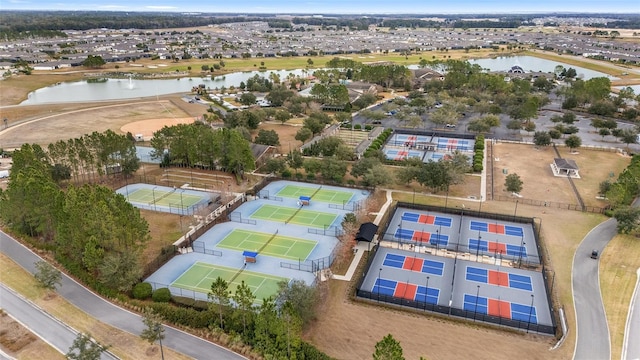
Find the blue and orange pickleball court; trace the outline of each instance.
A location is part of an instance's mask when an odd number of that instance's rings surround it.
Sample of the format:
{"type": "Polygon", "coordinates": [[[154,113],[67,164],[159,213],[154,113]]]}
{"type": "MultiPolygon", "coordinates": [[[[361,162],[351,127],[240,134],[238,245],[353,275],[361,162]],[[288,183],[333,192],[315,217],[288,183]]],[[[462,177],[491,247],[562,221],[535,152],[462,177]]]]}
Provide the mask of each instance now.
{"type": "Polygon", "coordinates": [[[407,282],[400,282],[393,280],[381,278],[377,278],[372,289],[372,293],[410,300],[434,304],[437,304],[440,290],[435,288],[414,284],[407,282]]]}
{"type": "Polygon", "coordinates": [[[534,324],[538,324],[536,308],[537,307],[524,304],[520,304],[508,301],[481,296],[477,296],[473,294],[464,294],[464,300],[463,309],[471,312],[520,321],[528,322],[534,324]]]}
{"type": "Polygon", "coordinates": [[[499,224],[489,223],[484,221],[480,221],[472,220],[470,223],[470,230],[475,231],[479,231],[497,234],[501,234],[506,235],[520,237],[524,236],[524,231],[522,227],[499,224]]]}
{"type": "Polygon", "coordinates": [[[449,236],[447,235],[422,231],[407,229],[397,228],[394,236],[395,238],[408,241],[413,241],[421,243],[429,243],[433,245],[443,246],[447,246],[449,242],[449,236]]]}
{"type": "Polygon", "coordinates": [[[503,243],[492,241],[488,241],[480,239],[469,238],[469,250],[474,251],[489,252],[497,254],[505,254],[511,256],[520,256],[526,258],[527,256],[527,251],[525,246],[516,245],[503,243]]]}
{"type": "Polygon", "coordinates": [[[453,219],[449,217],[429,215],[405,211],[402,213],[401,220],[404,221],[413,222],[421,224],[432,225],[438,226],[451,227],[453,219]]]}
{"type": "Polygon", "coordinates": [[[473,147],[473,141],[463,139],[449,138],[437,138],[437,149],[442,150],[453,151],[457,150],[462,151],[471,151],[473,147]]]}
{"type": "Polygon", "coordinates": [[[442,276],[444,271],[444,262],[429,260],[426,259],[402,255],[391,253],[387,253],[383,261],[383,265],[404,270],[417,271],[428,274],[442,276]]]}
{"type": "Polygon", "coordinates": [[[502,271],[490,270],[476,267],[468,266],[466,270],[465,280],[493,285],[502,286],[527,291],[533,291],[533,289],[531,277],[502,271]]]}

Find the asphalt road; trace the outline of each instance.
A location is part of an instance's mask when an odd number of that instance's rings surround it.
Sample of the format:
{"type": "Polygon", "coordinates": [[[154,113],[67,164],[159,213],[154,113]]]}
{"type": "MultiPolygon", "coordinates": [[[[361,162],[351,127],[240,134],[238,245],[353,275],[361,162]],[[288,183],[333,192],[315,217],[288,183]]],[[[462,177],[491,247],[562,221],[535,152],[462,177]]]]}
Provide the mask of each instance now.
{"type": "MultiPolygon", "coordinates": [[[[0,283],[0,301],[3,309],[19,322],[56,349],[65,355],[72,345],[78,333],[74,330],[53,317],[31,302],[6,287],[0,283]]],[[[106,352],[101,354],[101,359],[106,360],[118,359],[113,354],[106,352]]]]}
{"type": "Polygon", "coordinates": [[[572,278],[572,285],[577,326],[576,333],[576,342],[573,359],[578,360],[590,359],[599,360],[610,359],[611,353],[610,336],[599,284],[599,261],[590,257],[592,250],[597,250],[600,255],[606,245],[617,234],[615,219],[609,219],[591,230],[579,245],[573,259],[572,278]]]}
{"type": "MultiPolygon", "coordinates": [[[[106,301],[62,273],[62,285],[58,290],[58,294],[93,317],[105,323],[132,334],[139,335],[144,327],[140,316],[129,311],[116,306],[106,301]]],[[[171,327],[165,326],[165,338],[163,342],[163,346],[197,359],[236,360],[246,358],[220,346],[171,327]]],[[[31,273],[35,272],[35,263],[42,259],[2,231],[0,231],[0,251],[12,259],[31,273]]]]}
{"type": "Polygon", "coordinates": [[[622,360],[640,360],[640,305],[639,301],[640,293],[640,267],[637,270],[637,280],[634,292],[631,301],[626,325],[622,355],[622,360]]]}

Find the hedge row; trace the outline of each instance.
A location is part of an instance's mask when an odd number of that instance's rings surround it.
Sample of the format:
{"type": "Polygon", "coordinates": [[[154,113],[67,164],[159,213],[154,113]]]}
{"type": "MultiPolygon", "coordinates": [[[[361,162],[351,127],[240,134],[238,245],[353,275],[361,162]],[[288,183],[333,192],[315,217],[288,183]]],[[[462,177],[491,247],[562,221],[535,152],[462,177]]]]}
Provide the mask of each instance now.
{"type": "Polygon", "coordinates": [[[476,136],[474,147],[473,166],[473,172],[482,172],[483,168],[484,151],[485,145],[485,140],[484,136],[480,134],[476,136]]]}
{"type": "Polygon", "coordinates": [[[390,135],[392,134],[393,130],[389,128],[387,128],[374,140],[372,142],[365,152],[364,151],[364,156],[367,157],[371,155],[374,152],[382,148],[382,147],[390,135]]]}

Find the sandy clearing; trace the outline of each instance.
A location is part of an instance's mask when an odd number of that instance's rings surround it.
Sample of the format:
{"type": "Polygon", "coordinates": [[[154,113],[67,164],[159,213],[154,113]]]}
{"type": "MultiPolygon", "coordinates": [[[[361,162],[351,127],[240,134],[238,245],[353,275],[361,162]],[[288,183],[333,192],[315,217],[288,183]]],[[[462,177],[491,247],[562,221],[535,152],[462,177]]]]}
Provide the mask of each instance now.
{"type": "Polygon", "coordinates": [[[134,135],[142,135],[145,141],[150,140],[153,135],[153,133],[161,129],[166,126],[172,126],[180,124],[190,124],[195,122],[195,118],[189,117],[183,118],[160,118],[137,121],[126,124],[119,129],[123,133],[127,133],[129,132],[134,135]]]}

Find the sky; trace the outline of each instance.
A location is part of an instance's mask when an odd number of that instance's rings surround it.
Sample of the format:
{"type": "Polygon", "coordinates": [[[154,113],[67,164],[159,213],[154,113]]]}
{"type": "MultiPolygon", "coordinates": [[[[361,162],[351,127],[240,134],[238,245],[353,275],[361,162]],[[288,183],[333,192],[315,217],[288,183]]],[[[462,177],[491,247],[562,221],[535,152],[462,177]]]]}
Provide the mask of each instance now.
{"type": "Polygon", "coordinates": [[[426,14],[505,13],[560,12],[601,13],[640,13],[640,0],[466,0],[353,0],[305,0],[293,1],[289,0],[195,1],[173,0],[84,0],[58,1],[42,0],[0,0],[0,10],[82,10],[117,11],[190,12],[270,13],[339,14],[426,14]]]}

